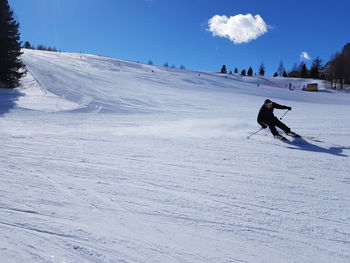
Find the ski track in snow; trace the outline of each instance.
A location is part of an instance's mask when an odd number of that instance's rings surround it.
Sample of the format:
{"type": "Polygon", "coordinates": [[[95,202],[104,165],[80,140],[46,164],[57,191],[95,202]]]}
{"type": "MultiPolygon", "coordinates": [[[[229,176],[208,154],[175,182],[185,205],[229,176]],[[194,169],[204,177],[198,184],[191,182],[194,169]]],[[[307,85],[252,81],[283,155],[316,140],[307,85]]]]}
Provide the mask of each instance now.
{"type": "MultiPolygon", "coordinates": [[[[15,107],[0,117],[0,124],[2,128],[0,164],[0,253],[2,262],[262,262],[350,262],[350,181],[349,170],[350,140],[348,135],[349,119],[349,94],[293,91],[256,84],[284,80],[264,78],[244,78],[234,75],[225,78],[219,74],[169,69],[89,55],[42,52],[25,50],[24,59],[29,69],[15,107]],[[266,129],[248,139],[247,135],[258,129],[256,115],[262,102],[267,97],[294,108],[283,120],[300,134],[317,137],[322,143],[306,139],[287,143],[275,140],[266,129]]],[[[276,110],[275,114],[281,116],[284,112],[276,110]]]]}

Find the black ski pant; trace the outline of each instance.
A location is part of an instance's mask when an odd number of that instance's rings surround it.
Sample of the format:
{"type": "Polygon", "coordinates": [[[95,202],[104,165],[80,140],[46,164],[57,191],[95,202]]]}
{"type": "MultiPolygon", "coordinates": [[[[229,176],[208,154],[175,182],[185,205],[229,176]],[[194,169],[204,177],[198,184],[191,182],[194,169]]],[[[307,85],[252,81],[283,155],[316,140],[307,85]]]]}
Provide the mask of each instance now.
{"type": "Polygon", "coordinates": [[[270,128],[271,132],[274,136],[279,134],[275,127],[277,127],[281,129],[286,133],[288,133],[292,130],[290,128],[283,123],[276,117],[274,117],[271,121],[265,122],[264,123],[270,128]]]}

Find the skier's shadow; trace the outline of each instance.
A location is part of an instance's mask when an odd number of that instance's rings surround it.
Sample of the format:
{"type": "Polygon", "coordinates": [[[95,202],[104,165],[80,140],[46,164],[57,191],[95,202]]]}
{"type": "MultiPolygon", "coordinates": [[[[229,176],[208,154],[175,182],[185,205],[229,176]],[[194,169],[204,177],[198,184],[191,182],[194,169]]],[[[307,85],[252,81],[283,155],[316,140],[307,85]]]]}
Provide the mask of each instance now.
{"type": "Polygon", "coordinates": [[[305,151],[317,152],[326,153],[338,156],[345,157],[349,157],[348,155],[344,154],[343,155],[343,150],[348,149],[350,149],[350,147],[338,146],[333,146],[329,148],[320,147],[320,146],[313,144],[306,140],[301,138],[297,138],[292,141],[284,141],[288,144],[292,146],[287,148],[292,149],[293,149],[305,151]]]}
{"type": "Polygon", "coordinates": [[[8,89],[0,88],[0,116],[4,115],[9,112],[14,108],[16,107],[16,103],[19,97],[22,96],[21,92],[17,89],[8,89]]]}

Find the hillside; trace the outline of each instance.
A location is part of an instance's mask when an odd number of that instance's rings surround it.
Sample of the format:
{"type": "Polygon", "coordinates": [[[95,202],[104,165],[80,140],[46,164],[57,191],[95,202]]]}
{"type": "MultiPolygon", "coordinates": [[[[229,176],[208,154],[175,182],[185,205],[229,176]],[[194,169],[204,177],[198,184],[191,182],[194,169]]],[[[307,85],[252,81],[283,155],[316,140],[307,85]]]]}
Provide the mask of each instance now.
{"type": "MultiPolygon", "coordinates": [[[[23,59],[29,70],[20,89],[13,91],[1,91],[1,110],[2,144],[0,172],[1,187],[0,216],[0,249],[2,262],[268,262],[350,262],[350,191],[349,160],[350,94],[325,91],[311,93],[296,89],[291,91],[283,87],[292,81],[296,88],[310,81],[262,77],[251,77],[165,68],[98,56],[25,50],[23,59]],[[293,108],[282,120],[301,135],[318,137],[318,142],[306,139],[286,143],[273,139],[269,131],[264,130],[247,140],[247,135],[259,129],[256,119],[257,112],[266,97],[293,108]]],[[[275,110],[276,116],[282,116],[286,111],[275,110]]]]}

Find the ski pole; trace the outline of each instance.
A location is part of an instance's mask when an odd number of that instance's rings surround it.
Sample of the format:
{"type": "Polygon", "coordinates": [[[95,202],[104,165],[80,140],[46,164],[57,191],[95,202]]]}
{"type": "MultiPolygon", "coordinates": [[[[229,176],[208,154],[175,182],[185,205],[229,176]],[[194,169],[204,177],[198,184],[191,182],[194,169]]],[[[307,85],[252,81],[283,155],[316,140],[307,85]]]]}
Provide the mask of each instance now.
{"type": "Polygon", "coordinates": [[[289,110],[287,110],[281,118],[280,116],[280,120],[282,120],[284,116],[288,113],[289,110]]]}
{"type": "Polygon", "coordinates": [[[247,140],[248,139],[252,136],[256,134],[262,130],[264,129],[262,128],[259,129],[259,130],[247,136],[247,140]]]}

